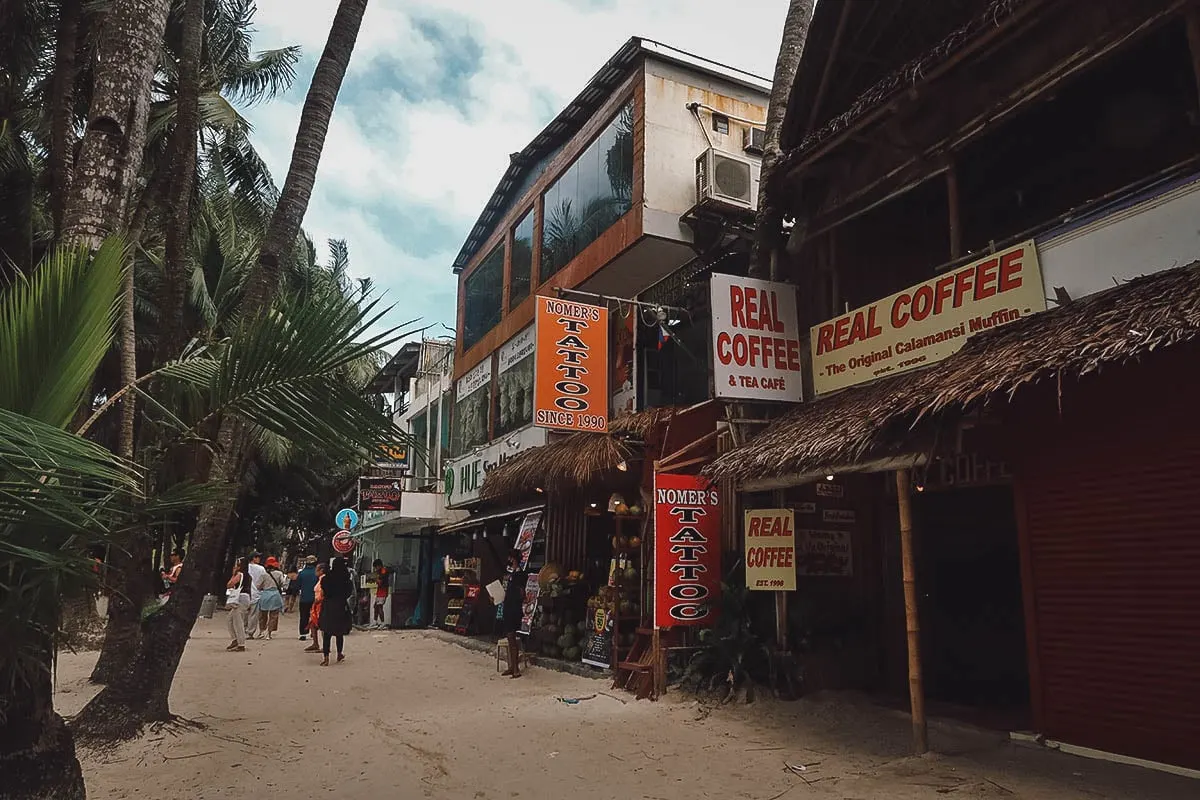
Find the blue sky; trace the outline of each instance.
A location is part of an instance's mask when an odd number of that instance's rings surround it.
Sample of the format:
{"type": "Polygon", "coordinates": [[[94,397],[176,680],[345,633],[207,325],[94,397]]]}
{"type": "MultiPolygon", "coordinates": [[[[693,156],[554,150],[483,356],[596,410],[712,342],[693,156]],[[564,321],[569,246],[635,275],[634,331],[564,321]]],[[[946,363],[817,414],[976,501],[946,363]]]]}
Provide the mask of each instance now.
{"type": "MultiPolygon", "coordinates": [[[[351,67],[338,102],[305,226],[320,247],[330,237],[347,239],[355,276],[369,276],[395,307],[387,321],[394,325],[419,316],[425,325],[454,324],[456,280],[449,266],[504,170],[510,153],[521,150],[630,35],[643,36],[766,76],[772,72],[787,0],[435,0],[371,0],[351,67]]],[[[281,99],[247,110],[257,146],[282,184],[308,81],[327,34],[336,0],[258,0],[256,44],[262,49],[294,44],[302,46],[305,58],[295,88],[281,99]]]]}

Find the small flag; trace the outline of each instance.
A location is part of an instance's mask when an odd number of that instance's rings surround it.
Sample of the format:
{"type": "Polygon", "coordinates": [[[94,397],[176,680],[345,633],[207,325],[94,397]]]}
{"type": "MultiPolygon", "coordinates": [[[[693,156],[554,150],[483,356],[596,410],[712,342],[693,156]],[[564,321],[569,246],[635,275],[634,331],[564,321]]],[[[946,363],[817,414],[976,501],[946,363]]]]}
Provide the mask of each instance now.
{"type": "Polygon", "coordinates": [[[661,350],[666,343],[671,339],[671,334],[666,328],[666,327],[660,324],[658,330],[657,345],[657,349],[661,350]]]}

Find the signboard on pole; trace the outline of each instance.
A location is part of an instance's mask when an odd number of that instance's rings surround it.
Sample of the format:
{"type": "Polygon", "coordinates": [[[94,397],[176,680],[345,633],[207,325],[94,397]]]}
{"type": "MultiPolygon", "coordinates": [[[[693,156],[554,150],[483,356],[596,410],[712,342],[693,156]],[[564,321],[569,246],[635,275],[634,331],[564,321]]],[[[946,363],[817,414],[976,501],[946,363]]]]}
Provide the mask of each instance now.
{"type": "Polygon", "coordinates": [[[821,394],[940,361],[957,351],[972,334],[997,327],[1046,309],[1046,299],[1034,240],[1029,240],[812,327],[810,333],[815,393],[821,394]]]}
{"type": "Polygon", "coordinates": [[[655,575],[654,624],[657,629],[686,625],[712,625],[719,614],[721,586],[720,522],[721,518],[720,495],[715,485],[701,476],[656,473],[654,481],[655,517],[654,540],[654,565],[655,575]]]}
{"type": "Polygon", "coordinates": [[[750,590],[771,591],[796,591],[796,546],[793,509],[756,509],[745,511],[745,550],[746,584],[750,590]]]}
{"type": "Polygon", "coordinates": [[[606,432],[608,423],[608,308],[540,296],[537,298],[534,408],[534,424],[541,427],[566,430],[606,432]]]}
{"type": "Polygon", "coordinates": [[[383,469],[407,469],[409,466],[409,449],[407,444],[398,443],[384,446],[380,455],[375,464],[376,467],[383,469]]]}
{"type": "Polygon", "coordinates": [[[524,570],[528,565],[534,539],[542,517],[542,510],[527,512],[523,519],[513,548],[521,553],[520,569],[524,570]]]}
{"type": "Polygon", "coordinates": [[[610,668],[613,664],[612,651],[615,622],[611,607],[601,607],[593,610],[589,619],[588,636],[584,643],[581,661],[586,664],[602,668],[610,668]]]}
{"type": "Polygon", "coordinates": [[[522,614],[518,633],[526,636],[531,634],[535,617],[537,610],[540,591],[540,585],[537,575],[528,575],[522,605],[522,614]]]}
{"type": "Polygon", "coordinates": [[[795,285],[713,273],[710,284],[712,315],[715,393],[718,398],[794,402],[802,401],[802,383],[801,332],[798,320],[795,285]]]}
{"type": "Polygon", "coordinates": [[[402,488],[399,480],[390,478],[368,477],[359,477],[359,509],[365,513],[373,511],[401,511],[402,488]]]}

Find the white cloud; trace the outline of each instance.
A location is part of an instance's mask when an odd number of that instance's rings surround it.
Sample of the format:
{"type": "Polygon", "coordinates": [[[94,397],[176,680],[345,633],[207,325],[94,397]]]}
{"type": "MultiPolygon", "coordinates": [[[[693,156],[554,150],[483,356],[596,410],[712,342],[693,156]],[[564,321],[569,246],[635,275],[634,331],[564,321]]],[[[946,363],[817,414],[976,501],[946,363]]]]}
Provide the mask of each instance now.
{"type": "MultiPolygon", "coordinates": [[[[419,315],[432,322],[453,323],[456,279],[450,270],[452,260],[508,163],[509,154],[520,150],[631,35],[644,36],[761,75],[771,74],[787,0],[743,0],[739,3],[695,0],[371,0],[330,132],[305,227],[320,243],[329,236],[349,239],[355,272],[372,276],[400,306],[393,315],[395,323],[419,315]]],[[[258,0],[256,45],[263,48],[300,43],[310,71],[323,46],[336,3],[332,0],[258,0]]],[[[256,141],[280,183],[285,173],[306,85],[298,85],[286,97],[250,110],[256,141]]]]}

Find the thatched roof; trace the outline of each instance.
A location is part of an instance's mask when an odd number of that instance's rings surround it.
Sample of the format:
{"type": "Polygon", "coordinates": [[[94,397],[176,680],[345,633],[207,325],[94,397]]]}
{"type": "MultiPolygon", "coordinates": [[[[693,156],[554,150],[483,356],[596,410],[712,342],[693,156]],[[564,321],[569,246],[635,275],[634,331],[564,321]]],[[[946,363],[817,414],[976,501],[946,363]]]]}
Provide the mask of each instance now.
{"type": "Polygon", "coordinates": [[[1107,366],[1135,360],[1150,352],[1200,338],[1200,261],[1191,265],[1150,275],[970,338],[958,352],[936,365],[843,391],[796,407],[742,447],[724,455],[705,470],[710,476],[743,480],[812,473],[910,451],[921,426],[932,424],[941,414],[969,409],[994,398],[1008,400],[1021,387],[1047,379],[1078,379],[1107,366]]]}
{"type": "Polygon", "coordinates": [[[555,491],[581,487],[615,477],[620,471],[618,465],[638,457],[641,443],[655,427],[668,421],[676,412],[674,406],[621,415],[611,420],[608,433],[576,433],[544,446],[525,451],[502,465],[491,470],[486,475],[480,493],[481,499],[496,499],[518,495],[539,489],[555,491]]]}
{"type": "MultiPolygon", "coordinates": [[[[919,83],[933,71],[979,38],[984,33],[997,27],[1026,7],[1044,0],[978,0],[974,2],[955,3],[943,9],[936,3],[921,2],[922,13],[928,17],[912,35],[937,30],[939,18],[958,24],[933,46],[885,75],[860,94],[845,109],[816,129],[806,133],[783,157],[783,165],[793,163],[815,146],[852,126],[869,113],[885,105],[900,93],[919,83]],[[965,21],[961,21],[963,13],[971,13],[965,21]]],[[[898,31],[891,29],[913,11],[901,4],[891,0],[898,13],[883,17],[885,27],[871,33],[885,41],[895,38],[898,31]]],[[[789,109],[789,120],[797,126],[806,108],[789,109]]],[[[825,10],[830,17],[821,33],[832,37],[831,21],[835,8],[825,10]]],[[[808,92],[795,94],[797,103],[812,102],[808,92]]],[[[869,17],[862,24],[867,25],[874,20],[869,17]]],[[[806,74],[802,67],[801,81],[806,74]]],[[[872,4],[862,4],[865,9],[872,4]]]]}

